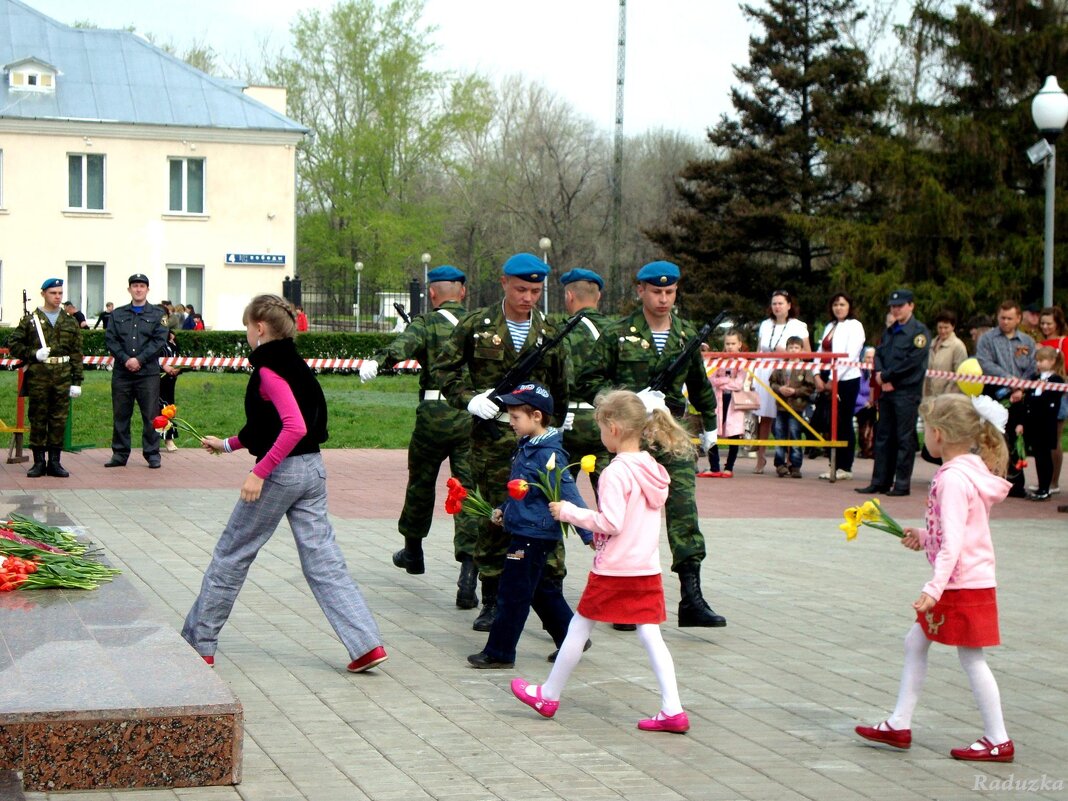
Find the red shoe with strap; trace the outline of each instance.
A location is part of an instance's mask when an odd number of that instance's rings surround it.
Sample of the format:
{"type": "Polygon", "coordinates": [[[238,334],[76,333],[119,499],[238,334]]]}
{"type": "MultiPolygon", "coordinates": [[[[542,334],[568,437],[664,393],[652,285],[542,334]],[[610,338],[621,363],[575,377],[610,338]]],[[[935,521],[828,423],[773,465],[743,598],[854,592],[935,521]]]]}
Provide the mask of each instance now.
{"type": "Polygon", "coordinates": [[[1014,762],[1014,744],[1011,739],[999,744],[994,744],[985,736],[974,744],[982,747],[977,749],[972,746],[951,749],[950,755],[955,759],[969,761],[1004,762],[1014,762]]]}
{"type": "Polygon", "coordinates": [[[540,685],[535,685],[535,695],[531,696],[526,690],[531,685],[522,678],[516,678],[511,681],[510,685],[512,693],[518,700],[534,709],[543,717],[552,718],[555,714],[559,707],[559,701],[550,700],[542,698],[542,689],[540,685]]]}
{"type": "Polygon", "coordinates": [[[886,721],[874,727],[859,725],[855,727],[855,732],[862,737],[871,741],[889,745],[904,750],[909,749],[911,745],[911,729],[896,730],[891,728],[886,721]],[[886,729],[878,728],[885,725],[886,729]]]}

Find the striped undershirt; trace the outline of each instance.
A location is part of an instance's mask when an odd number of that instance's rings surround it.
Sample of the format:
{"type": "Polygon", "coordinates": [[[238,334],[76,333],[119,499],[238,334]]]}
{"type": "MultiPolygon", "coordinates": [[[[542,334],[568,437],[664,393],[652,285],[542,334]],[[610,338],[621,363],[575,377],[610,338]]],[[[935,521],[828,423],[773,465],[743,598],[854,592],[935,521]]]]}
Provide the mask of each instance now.
{"type": "Polygon", "coordinates": [[[531,323],[529,317],[528,320],[521,322],[515,322],[506,319],[506,323],[514,346],[517,353],[521,351],[529,333],[531,323]]]}
{"type": "Polygon", "coordinates": [[[658,353],[662,353],[668,341],[670,330],[663,331],[652,331],[651,334],[653,341],[658,353]]]}

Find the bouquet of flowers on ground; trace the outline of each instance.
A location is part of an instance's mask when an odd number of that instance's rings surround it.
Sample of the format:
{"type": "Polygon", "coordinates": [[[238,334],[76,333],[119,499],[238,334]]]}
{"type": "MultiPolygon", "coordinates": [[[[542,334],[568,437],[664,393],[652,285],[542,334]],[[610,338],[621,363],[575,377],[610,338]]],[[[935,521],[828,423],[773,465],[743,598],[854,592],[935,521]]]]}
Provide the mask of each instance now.
{"type": "Polygon", "coordinates": [[[94,589],[102,582],[109,581],[121,572],[92,559],[86,546],[69,533],[24,517],[15,517],[12,521],[0,522],[0,592],[45,588],[94,589]],[[26,535],[33,533],[34,539],[26,535]]]}
{"type": "Polygon", "coordinates": [[[492,517],[494,509],[480,494],[477,488],[469,490],[465,488],[459,480],[454,477],[450,477],[447,482],[447,495],[445,503],[445,510],[448,514],[453,515],[464,512],[482,517],[492,517]]]}
{"type": "Polygon", "coordinates": [[[873,498],[860,506],[847,508],[843,513],[846,522],[838,526],[846,535],[848,542],[856,538],[859,527],[865,525],[891,534],[899,538],[905,537],[903,527],[882,507],[878,499],[873,498]]]}
{"type": "Polygon", "coordinates": [[[185,431],[191,434],[199,441],[203,440],[203,435],[193,426],[186,420],[177,416],[177,406],[174,404],[170,404],[162,408],[160,415],[153,419],[153,426],[161,435],[171,428],[175,428],[181,431],[185,431]]]}

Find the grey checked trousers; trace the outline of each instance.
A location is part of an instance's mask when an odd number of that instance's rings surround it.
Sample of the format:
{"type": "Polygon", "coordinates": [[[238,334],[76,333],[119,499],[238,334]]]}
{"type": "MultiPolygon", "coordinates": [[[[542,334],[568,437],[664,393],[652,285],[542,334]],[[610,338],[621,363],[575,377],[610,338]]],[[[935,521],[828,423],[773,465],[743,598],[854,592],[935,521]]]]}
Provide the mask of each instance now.
{"type": "Polygon", "coordinates": [[[219,540],[203,579],[200,593],[186,617],[181,636],[201,655],[213,656],[217,647],[219,633],[227,620],[251,566],[259,551],[272,536],[283,515],[287,517],[293,533],[304,575],[316,600],[354,661],[382,644],[378,627],[358,587],[348,571],[327,515],[326,475],[321,453],[287,457],[266,480],[259,499],[251,503],[239,500],[219,540]]]}

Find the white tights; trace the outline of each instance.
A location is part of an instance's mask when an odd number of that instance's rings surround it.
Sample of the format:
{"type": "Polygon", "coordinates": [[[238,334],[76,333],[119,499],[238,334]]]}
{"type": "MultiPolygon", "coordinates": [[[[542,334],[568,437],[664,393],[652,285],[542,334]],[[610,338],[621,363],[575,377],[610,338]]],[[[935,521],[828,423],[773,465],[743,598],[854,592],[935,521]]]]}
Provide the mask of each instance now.
{"type": "MultiPolygon", "coordinates": [[[[1001,744],[1009,739],[1005,728],[998,685],[988,665],[982,648],[958,647],[958,654],[961,665],[968,677],[984,726],[984,735],[992,744],[1001,744]]],[[[927,672],[927,657],[931,642],[927,637],[918,623],[913,623],[905,638],[905,657],[897,703],[893,713],[887,720],[887,725],[894,729],[910,729],[913,712],[917,704],[927,672]]]]}
{"type": "MultiPolygon", "coordinates": [[[[682,712],[673,661],[657,624],[639,624],[637,628],[638,637],[648,652],[651,665],[658,682],[662,699],[661,710],[665,715],[676,715],[682,712]]],[[[596,623],[576,613],[572,619],[567,634],[548,678],[542,686],[542,697],[548,700],[559,700],[570,675],[581,659],[585,644],[596,623]]]]}

